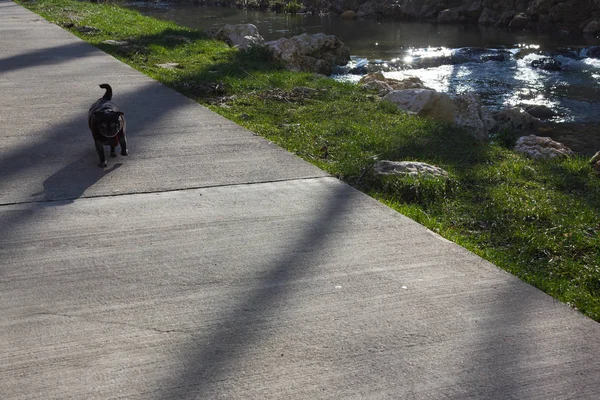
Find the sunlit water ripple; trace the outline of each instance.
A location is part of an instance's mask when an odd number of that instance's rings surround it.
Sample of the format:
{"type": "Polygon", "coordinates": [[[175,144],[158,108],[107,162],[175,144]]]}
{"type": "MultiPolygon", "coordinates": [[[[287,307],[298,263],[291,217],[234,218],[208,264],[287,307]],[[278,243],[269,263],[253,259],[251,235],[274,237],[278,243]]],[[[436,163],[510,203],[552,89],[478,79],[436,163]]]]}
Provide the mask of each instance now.
{"type": "Polygon", "coordinates": [[[494,110],[509,106],[546,105],[559,114],[553,121],[557,123],[585,124],[593,129],[594,141],[600,141],[600,59],[590,57],[587,49],[600,44],[600,38],[552,37],[529,32],[511,32],[499,30],[481,30],[476,27],[417,23],[398,21],[344,21],[336,17],[323,17],[311,15],[292,15],[217,7],[208,7],[182,3],[152,2],[121,2],[124,6],[135,9],[146,15],[172,21],[196,29],[217,29],[226,24],[251,23],[257,26],[262,36],[267,40],[307,33],[335,34],[346,44],[353,55],[350,65],[340,69],[334,79],[357,82],[366,71],[361,74],[348,73],[353,67],[368,65],[370,71],[381,69],[387,77],[394,78],[417,76],[429,87],[453,95],[471,92],[479,94],[484,104],[494,110]],[[532,62],[550,57],[561,64],[561,71],[549,71],[532,67],[532,62]]]}

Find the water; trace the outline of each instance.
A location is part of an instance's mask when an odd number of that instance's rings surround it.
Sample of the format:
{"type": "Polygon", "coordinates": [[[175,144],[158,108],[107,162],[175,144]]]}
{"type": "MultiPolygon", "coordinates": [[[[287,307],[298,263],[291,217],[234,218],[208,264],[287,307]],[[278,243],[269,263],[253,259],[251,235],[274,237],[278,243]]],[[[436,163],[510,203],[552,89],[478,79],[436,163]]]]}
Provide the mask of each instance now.
{"type": "Polygon", "coordinates": [[[600,59],[586,57],[586,48],[600,44],[599,38],[557,37],[528,33],[513,33],[502,30],[452,25],[441,25],[400,21],[345,21],[337,17],[310,15],[294,15],[187,4],[167,3],[128,2],[123,5],[155,18],[170,20],[182,25],[201,30],[215,30],[226,24],[253,23],[266,41],[307,33],[323,33],[337,35],[351,51],[352,61],[347,67],[339,69],[334,79],[357,81],[368,71],[382,70],[387,77],[398,78],[417,76],[429,87],[454,95],[472,91],[480,95],[485,105],[497,109],[509,106],[546,105],[558,113],[552,122],[581,126],[585,125],[586,132],[592,132],[592,142],[600,144],[600,59]],[[549,71],[532,67],[533,61],[551,58],[561,63],[561,71],[549,71]]]}

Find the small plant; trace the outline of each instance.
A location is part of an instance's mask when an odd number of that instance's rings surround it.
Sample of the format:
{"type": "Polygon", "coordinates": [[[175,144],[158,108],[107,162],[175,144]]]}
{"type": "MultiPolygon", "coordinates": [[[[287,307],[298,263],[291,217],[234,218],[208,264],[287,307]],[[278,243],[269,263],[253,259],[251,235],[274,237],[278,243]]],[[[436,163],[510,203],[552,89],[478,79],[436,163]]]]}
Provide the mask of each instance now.
{"type": "Polygon", "coordinates": [[[517,140],[519,135],[513,130],[506,128],[504,128],[491,135],[491,139],[496,143],[504,147],[511,149],[515,146],[517,140]]]}
{"type": "Polygon", "coordinates": [[[290,1],[292,2],[289,2],[285,5],[284,10],[286,13],[295,14],[302,8],[302,4],[299,3],[295,1],[290,1]]]}

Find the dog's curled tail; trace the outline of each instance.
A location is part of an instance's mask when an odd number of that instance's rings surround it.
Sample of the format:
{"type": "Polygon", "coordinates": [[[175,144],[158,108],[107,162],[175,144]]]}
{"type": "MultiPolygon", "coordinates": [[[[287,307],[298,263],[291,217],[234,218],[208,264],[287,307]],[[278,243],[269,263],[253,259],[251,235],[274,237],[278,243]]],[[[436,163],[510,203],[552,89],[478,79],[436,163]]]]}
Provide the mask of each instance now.
{"type": "Polygon", "coordinates": [[[106,89],[106,91],[103,97],[103,99],[107,100],[111,100],[112,98],[112,89],[110,85],[105,83],[98,86],[101,88],[106,89]]]}

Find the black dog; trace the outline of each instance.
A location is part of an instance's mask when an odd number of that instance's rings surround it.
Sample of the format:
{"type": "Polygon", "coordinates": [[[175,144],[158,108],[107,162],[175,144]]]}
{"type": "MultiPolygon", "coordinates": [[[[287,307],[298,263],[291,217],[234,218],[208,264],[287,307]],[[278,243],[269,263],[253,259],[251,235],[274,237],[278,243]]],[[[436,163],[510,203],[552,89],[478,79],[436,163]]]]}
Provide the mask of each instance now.
{"type": "Polygon", "coordinates": [[[113,102],[109,101],[112,99],[112,89],[110,85],[101,83],[100,88],[106,89],[104,96],[96,101],[90,108],[88,114],[88,123],[95,143],[95,147],[100,159],[99,167],[107,167],[104,151],[104,145],[110,146],[111,156],[116,157],[115,146],[119,145],[121,149],[121,156],[128,156],[125,128],[126,124],[124,115],[113,102]]]}

